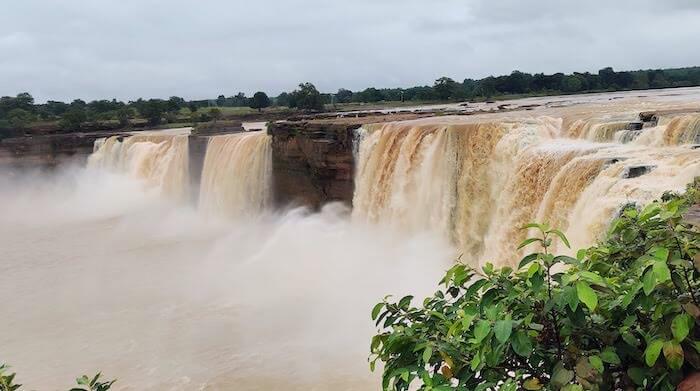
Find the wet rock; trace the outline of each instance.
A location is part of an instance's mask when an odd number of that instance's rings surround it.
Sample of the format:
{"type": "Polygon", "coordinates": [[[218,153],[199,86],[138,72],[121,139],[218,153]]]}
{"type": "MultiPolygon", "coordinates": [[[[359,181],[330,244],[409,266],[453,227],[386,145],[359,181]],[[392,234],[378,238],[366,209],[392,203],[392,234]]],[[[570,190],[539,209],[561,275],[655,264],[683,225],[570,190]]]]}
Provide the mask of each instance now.
{"type": "Polygon", "coordinates": [[[646,174],[654,170],[657,167],[654,165],[640,165],[638,166],[631,166],[626,168],[622,175],[623,178],[627,179],[636,178],[646,174]]]}
{"type": "Polygon", "coordinates": [[[640,130],[643,128],[644,124],[642,122],[638,122],[631,122],[626,125],[625,129],[628,130],[640,130]]]}
{"type": "Polygon", "coordinates": [[[627,160],[627,158],[625,157],[615,157],[609,159],[604,163],[606,167],[607,166],[612,165],[622,161],[627,160]]]}

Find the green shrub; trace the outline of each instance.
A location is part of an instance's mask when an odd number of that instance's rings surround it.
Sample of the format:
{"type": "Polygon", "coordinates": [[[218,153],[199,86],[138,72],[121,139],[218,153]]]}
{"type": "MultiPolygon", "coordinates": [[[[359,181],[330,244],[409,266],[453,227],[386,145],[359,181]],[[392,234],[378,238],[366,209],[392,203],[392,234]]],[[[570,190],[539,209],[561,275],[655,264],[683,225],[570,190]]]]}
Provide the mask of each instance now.
{"type": "Polygon", "coordinates": [[[383,362],[383,389],[388,390],[453,390],[518,389],[579,390],[646,389],[671,390],[688,374],[700,368],[700,328],[694,326],[700,314],[699,274],[692,260],[699,254],[700,234],[697,228],[683,221],[683,213],[699,199],[698,181],[682,196],[669,194],[639,211],[634,205],[627,205],[612,224],[605,240],[593,247],[578,251],[576,258],[550,254],[553,239],[569,244],[564,234],[543,224],[530,224],[523,228],[538,232],[519,247],[538,245],[539,249],[523,258],[516,270],[509,267],[496,269],[488,263],[480,273],[463,263],[451,267],[441,282],[444,287],[417,307],[411,306],[412,296],[407,296],[396,302],[385,300],[374,307],[371,317],[383,330],[371,340],[370,366],[373,371],[377,361],[383,362]]]}
{"type": "MultiPolygon", "coordinates": [[[[77,387],[72,388],[68,391],[108,391],[117,380],[105,381],[100,381],[101,373],[99,373],[90,379],[86,374],[76,379],[77,387]]],[[[21,384],[14,383],[15,373],[9,374],[8,371],[8,366],[4,364],[0,364],[0,391],[14,391],[21,388],[21,384]]]]}

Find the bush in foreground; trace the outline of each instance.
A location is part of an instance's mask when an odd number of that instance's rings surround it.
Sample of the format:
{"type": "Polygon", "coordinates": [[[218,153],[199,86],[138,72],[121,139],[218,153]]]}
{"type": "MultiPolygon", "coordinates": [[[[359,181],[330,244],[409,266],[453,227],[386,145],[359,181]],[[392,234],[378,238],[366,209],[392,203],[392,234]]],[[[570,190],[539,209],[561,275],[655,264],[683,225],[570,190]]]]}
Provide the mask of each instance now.
{"type": "Polygon", "coordinates": [[[444,286],[419,307],[411,307],[412,296],[407,296],[395,302],[385,300],[374,307],[372,317],[383,330],[371,340],[370,366],[373,371],[377,361],[383,362],[383,389],[388,390],[434,390],[584,390],[643,389],[672,390],[684,377],[700,368],[700,328],[694,326],[700,314],[700,275],[693,261],[700,251],[700,234],[697,228],[683,221],[684,212],[699,200],[698,181],[683,196],[669,195],[641,210],[632,205],[626,206],[612,224],[605,240],[593,247],[578,251],[576,258],[549,253],[552,241],[559,240],[569,246],[563,233],[546,225],[533,224],[523,227],[538,234],[524,241],[520,247],[537,245],[539,249],[523,258],[515,270],[507,266],[498,270],[487,264],[480,273],[462,263],[452,267],[440,283],[444,286]]]}
{"type": "MultiPolygon", "coordinates": [[[[101,373],[97,373],[94,377],[90,378],[88,376],[84,375],[76,379],[77,387],[73,387],[68,391],[108,391],[117,380],[105,381],[100,381],[101,373]]],[[[14,383],[15,373],[8,373],[8,366],[4,364],[0,364],[0,391],[15,391],[21,389],[21,384],[14,383]]]]}

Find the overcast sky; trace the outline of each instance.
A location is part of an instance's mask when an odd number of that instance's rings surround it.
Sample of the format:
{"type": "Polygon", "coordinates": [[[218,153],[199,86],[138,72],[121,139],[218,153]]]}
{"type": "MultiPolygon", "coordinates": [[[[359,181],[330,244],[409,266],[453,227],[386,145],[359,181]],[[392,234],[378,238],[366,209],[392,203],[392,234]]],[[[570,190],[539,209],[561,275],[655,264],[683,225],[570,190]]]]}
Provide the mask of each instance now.
{"type": "Polygon", "coordinates": [[[263,90],[273,95],[293,88],[301,81],[312,81],[321,91],[334,91],[341,87],[357,90],[370,86],[393,87],[430,84],[442,74],[458,80],[510,73],[514,68],[525,72],[596,71],[603,66],[630,69],[700,65],[700,0],[306,0],[198,0],[5,0],[0,7],[0,95],[13,95],[24,90],[33,94],[38,101],[111,98],[166,97],[204,98],[263,90]]]}

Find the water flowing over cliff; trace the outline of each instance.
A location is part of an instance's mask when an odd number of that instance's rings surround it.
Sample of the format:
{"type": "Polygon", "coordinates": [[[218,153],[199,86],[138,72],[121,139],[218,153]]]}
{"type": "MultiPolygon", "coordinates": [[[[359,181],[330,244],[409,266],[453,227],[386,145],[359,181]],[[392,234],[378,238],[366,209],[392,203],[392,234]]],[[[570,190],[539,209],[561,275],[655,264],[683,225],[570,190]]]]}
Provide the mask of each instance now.
{"type": "Polygon", "coordinates": [[[211,137],[208,144],[202,172],[199,199],[199,206],[205,213],[214,214],[222,213],[232,217],[247,215],[252,216],[259,214],[269,206],[271,195],[271,138],[263,132],[252,132],[215,136],[211,137]]]}
{"type": "Polygon", "coordinates": [[[589,245],[602,233],[621,205],[627,202],[646,203],[669,189],[681,189],[700,172],[700,152],[684,142],[694,140],[696,121],[685,117],[676,118],[649,131],[665,135],[661,146],[614,143],[614,134],[627,126],[618,119],[607,120],[571,121],[544,116],[532,118],[479,122],[450,119],[434,119],[367,127],[358,133],[360,139],[353,214],[356,219],[393,225],[401,229],[416,231],[429,230],[441,232],[453,241],[465,259],[473,263],[513,264],[517,259],[517,245],[527,234],[519,228],[530,221],[548,222],[568,233],[574,247],[589,245]]]}
{"type": "Polygon", "coordinates": [[[97,140],[95,144],[95,150],[88,160],[88,166],[92,168],[99,168],[122,173],[143,181],[148,188],[159,192],[168,198],[184,202],[188,197],[188,167],[187,160],[188,152],[187,135],[153,134],[143,134],[124,138],[116,136],[97,140]]]}
{"type": "Polygon", "coordinates": [[[687,144],[700,144],[700,113],[692,113],[659,115],[649,122],[644,123],[640,122],[636,113],[613,113],[605,115],[591,117],[584,119],[574,119],[569,123],[564,125],[563,136],[597,142],[609,142],[655,146],[671,146],[687,144]]]}

